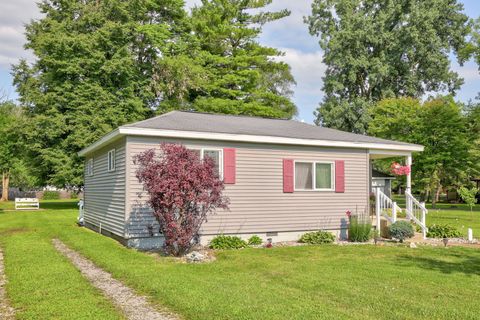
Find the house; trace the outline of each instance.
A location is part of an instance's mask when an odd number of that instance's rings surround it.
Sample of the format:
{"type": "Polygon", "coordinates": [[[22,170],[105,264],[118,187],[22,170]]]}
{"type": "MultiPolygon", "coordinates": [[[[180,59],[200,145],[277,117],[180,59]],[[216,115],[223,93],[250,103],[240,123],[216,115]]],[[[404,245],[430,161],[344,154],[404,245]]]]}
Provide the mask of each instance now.
{"type": "Polygon", "coordinates": [[[372,169],[371,175],[372,184],[372,188],[371,190],[374,194],[375,190],[375,189],[379,189],[389,197],[391,197],[391,194],[392,180],[395,180],[395,177],[392,175],[384,173],[374,169],[372,169]]]}
{"type": "MultiPolygon", "coordinates": [[[[217,211],[202,227],[200,241],[205,244],[214,236],[220,234],[238,235],[245,238],[255,234],[265,239],[270,238],[274,241],[297,240],[304,232],[321,229],[332,231],[340,237],[344,236],[347,225],[345,211],[368,211],[371,184],[371,160],[380,158],[404,156],[410,166],[413,152],[423,151],[423,146],[361,135],[311,125],[291,120],[271,119],[243,116],[220,115],[175,111],[149,119],[120,127],[81,151],[79,155],[85,157],[84,221],[87,227],[115,238],[128,246],[146,249],[159,247],[162,243],[157,224],[146,202],[146,195],[135,174],[137,168],[133,161],[134,156],[146,150],[159,147],[160,142],[180,143],[191,149],[199,150],[202,157],[209,155],[216,160],[218,170],[226,185],[224,194],[230,198],[230,211],[217,211]]],[[[379,223],[383,204],[378,213],[377,226],[379,223]]],[[[406,185],[411,186],[410,175],[406,185]]],[[[406,202],[411,204],[412,214],[414,202],[406,202]]]]}

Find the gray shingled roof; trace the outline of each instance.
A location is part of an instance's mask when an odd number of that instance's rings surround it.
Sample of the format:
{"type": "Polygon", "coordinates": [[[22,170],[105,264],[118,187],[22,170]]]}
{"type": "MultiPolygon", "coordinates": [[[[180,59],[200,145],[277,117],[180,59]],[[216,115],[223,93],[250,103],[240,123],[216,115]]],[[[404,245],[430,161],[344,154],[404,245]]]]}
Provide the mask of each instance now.
{"type": "Polygon", "coordinates": [[[188,131],[216,133],[238,134],[268,136],[305,139],[311,139],[365,143],[385,143],[397,145],[416,146],[416,145],[395,141],[388,140],[326,128],[308,124],[293,120],[260,118],[261,117],[240,116],[213,114],[202,113],[183,111],[173,111],[162,115],[124,126],[123,127],[188,131]]]}

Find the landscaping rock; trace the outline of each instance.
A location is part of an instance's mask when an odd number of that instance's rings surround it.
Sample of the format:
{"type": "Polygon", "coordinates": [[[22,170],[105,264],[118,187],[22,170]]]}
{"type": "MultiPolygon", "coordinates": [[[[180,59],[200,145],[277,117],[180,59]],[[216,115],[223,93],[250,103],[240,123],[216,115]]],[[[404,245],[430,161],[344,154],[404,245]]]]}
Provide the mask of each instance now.
{"type": "Polygon", "coordinates": [[[192,263],[197,263],[202,262],[205,260],[206,256],[197,251],[192,251],[192,252],[188,254],[185,256],[187,261],[187,262],[192,263]]]}

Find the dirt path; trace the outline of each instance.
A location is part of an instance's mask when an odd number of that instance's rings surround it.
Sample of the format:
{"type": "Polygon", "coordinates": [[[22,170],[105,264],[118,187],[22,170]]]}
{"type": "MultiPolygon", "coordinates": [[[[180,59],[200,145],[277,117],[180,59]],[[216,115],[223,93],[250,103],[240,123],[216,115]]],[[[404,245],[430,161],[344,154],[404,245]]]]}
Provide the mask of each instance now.
{"type": "Polygon", "coordinates": [[[112,278],[111,274],[96,266],[92,262],[85,258],[75,251],[67,247],[64,243],[57,239],[53,239],[53,243],[56,249],[70,260],[91,283],[94,286],[102,291],[118,308],[122,310],[128,320],[173,320],[179,318],[166,312],[159,312],[149,303],[145,297],[137,295],[133,290],[119,281],[112,278]]]}
{"type": "Polygon", "coordinates": [[[7,281],[4,273],[3,254],[2,250],[0,248],[0,319],[5,320],[10,320],[15,318],[14,313],[15,315],[14,309],[9,306],[8,301],[6,298],[6,294],[5,287],[7,281]]]}

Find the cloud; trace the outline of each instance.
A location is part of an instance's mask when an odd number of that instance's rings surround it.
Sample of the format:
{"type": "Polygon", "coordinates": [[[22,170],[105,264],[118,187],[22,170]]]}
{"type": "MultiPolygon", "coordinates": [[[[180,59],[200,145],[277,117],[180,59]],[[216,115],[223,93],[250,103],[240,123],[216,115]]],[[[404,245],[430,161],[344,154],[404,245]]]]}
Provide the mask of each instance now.
{"type": "Polygon", "coordinates": [[[25,58],[31,61],[33,60],[33,55],[30,51],[26,51],[23,47],[26,40],[24,34],[24,25],[32,19],[36,19],[42,16],[36,4],[36,2],[31,0],[17,0],[13,1],[2,1],[2,9],[0,12],[0,19],[1,23],[0,28],[0,69],[9,70],[12,63],[17,63],[20,58],[25,58]]]}
{"type": "Polygon", "coordinates": [[[298,119],[308,122],[313,122],[313,112],[317,107],[323,95],[321,89],[323,85],[322,77],[324,76],[326,70],[326,66],[322,61],[322,53],[320,50],[313,52],[306,52],[293,48],[280,48],[286,55],[277,59],[285,62],[290,65],[292,73],[297,83],[293,99],[299,110],[298,119]]]}

